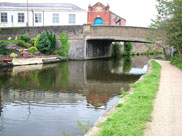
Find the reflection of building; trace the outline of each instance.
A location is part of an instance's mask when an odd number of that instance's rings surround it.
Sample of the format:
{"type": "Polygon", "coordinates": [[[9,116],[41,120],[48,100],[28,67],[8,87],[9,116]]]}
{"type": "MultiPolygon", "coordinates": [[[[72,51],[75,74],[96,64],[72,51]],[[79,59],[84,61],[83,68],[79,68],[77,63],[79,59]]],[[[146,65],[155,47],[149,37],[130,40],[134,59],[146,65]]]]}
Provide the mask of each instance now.
{"type": "Polygon", "coordinates": [[[66,3],[8,3],[2,2],[4,3],[0,3],[0,27],[11,27],[16,26],[14,27],[29,26],[44,26],[63,25],[81,25],[87,22],[86,21],[87,12],[84,10],[75,5],[66,3]]]}
{"type": "Polygon", "coordinates": [[[109,5],[105,6],[102,4],[98,2],[99,3],[94,4],[96,5],[90,6],[89,4],[88,11],[87,23],[90,23],[92,25],[110,25],[125,26],[126,24],[126,20],[117,15],[109,10],[109,5]]]}

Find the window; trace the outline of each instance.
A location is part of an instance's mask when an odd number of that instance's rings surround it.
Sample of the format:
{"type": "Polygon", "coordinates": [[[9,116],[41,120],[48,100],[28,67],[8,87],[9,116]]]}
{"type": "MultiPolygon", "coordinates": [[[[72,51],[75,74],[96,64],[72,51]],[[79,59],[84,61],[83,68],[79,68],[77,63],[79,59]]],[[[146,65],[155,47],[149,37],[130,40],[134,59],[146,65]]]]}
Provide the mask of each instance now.
{"type": "Polygon", "coordinates": [[[69,24],[75,24],[75,17],[76,19],[75,15],[76,14],[69,14],[69,24]]]}
{"type": "Polygon", "coordinates": [[[55,13],[53,13],[53,23],[59,23],[59,14],[55,13]]]}
{"type": "Polygon", "coordinates": [[[35,13],[35,22],[37,23],[41,23],[42,21],[42,14],[40,13],[35,13]]]}
{"type": "Polygon", "coordinates": [[[24,23],[24,17],[25,19],[24,14],[25,13],[18,13],[18,22],[20,23],[24,23]]]}
{"type": "Polygon", "coordinates": [[[8,20],[7,15],[8,17],[7,13],[1,13],[1,22],[4,23],[8,22],[8,20]]]}

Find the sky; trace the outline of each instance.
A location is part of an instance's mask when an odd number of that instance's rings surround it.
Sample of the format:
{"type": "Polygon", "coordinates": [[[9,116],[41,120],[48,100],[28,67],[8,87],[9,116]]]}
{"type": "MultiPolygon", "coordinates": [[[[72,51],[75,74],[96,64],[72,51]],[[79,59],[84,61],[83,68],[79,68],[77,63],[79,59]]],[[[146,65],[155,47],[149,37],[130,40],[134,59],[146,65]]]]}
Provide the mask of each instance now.
{"type": "MultiPolygon", "coordinates": [[[[157,14],[156,7],[155,9],[156,0],[28,0],[29,3],[71,3],[76,5],[83,9],[88,10],[88,6],[89,4],[94,5],[95,3],[100,2],[105,5],[109,4],[110,8],[110,12],[111,11],[118,15],[127,20],[126,25],[129,26],[135,26],[148,27],[151,23],[151,19],[155,19],[155,17],[157,14]]],[[[0,2],[14,2],[25,3],[28,1],[26,0],[0,0],[0,2]]]]}

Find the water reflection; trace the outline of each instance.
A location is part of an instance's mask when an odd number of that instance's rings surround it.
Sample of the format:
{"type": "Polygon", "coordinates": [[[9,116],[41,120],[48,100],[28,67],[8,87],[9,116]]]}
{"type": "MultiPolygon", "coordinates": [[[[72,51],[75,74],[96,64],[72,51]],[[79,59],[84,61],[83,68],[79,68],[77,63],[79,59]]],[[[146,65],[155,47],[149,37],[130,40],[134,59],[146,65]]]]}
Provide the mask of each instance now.
{"type": "Polygon", "coordinates": [[[145,58],[125,58],[119,61],[107,60],[76,61],[50,65],[42,65],[14,67],[13,69],[5,69],[0,71],[0,123],[0,135],[4,136],[11,135],[17,135],[21,136],[26,135],[37,135],[41,136],[52,135],[61,135],[61,129],[73,135],[83,135],[79,130],[77,123],[78,118],[83,123],[90,119],[92,125],[96,120],[96,119],[112,106],[119,99],[120,89],[121,87],[129,91],[129,85],[137,80],[140,76],[140,74],[132,74],[133,69],[142,69],[147,64],[148,58],[144,57],[145,58]],[[30,133],[23,133],[22,130],[30,133]],[[29,132],[30,129],[34,131],[29,132]]]}

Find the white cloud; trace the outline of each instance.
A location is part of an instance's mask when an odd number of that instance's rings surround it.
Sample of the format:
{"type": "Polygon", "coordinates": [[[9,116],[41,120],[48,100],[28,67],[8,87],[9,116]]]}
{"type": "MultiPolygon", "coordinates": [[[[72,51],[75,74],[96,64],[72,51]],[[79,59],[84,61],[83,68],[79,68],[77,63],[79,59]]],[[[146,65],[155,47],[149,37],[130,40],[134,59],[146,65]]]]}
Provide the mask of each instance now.
{"type": "MultiPolygon", "coordinates": [[[[90,4],[92,5],[98,2],[100,2],[104,4],[105,5],[109,4],[110,6],[110,10],[117,14],[118,15],[126,19],[127,21],[127,25],[132,26],[143,26],[145,27],[150,25],[151,21],[154,17],[155,14],[156,16],[156,11],[155,6],[156,0],[111,0],[88,0],[28,0],[29,3],[53,3],[51,2],[60,3],[72,3],[86,10],[88,9],[88,5],[90,4]]],[[[11,0],[0,0],[0,2],[21,2],[25,3],[28,1],[26,0],[17,0],[19,1],[11,0]]]]}

